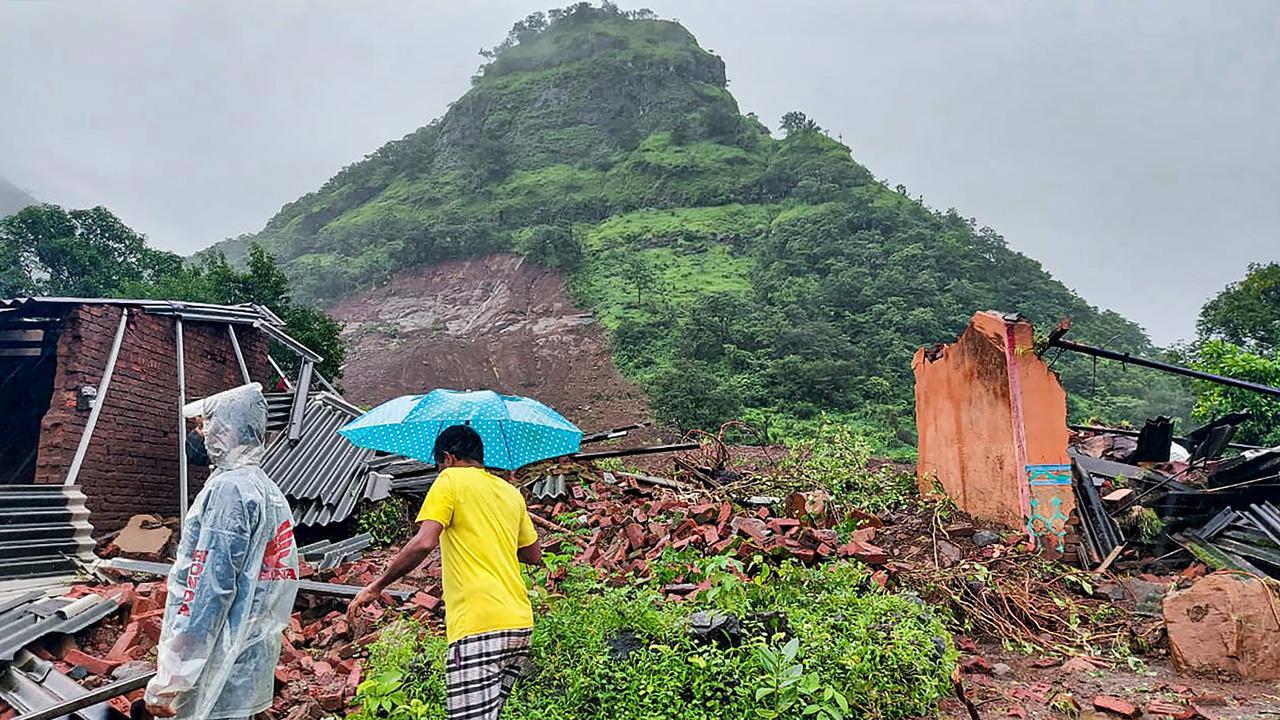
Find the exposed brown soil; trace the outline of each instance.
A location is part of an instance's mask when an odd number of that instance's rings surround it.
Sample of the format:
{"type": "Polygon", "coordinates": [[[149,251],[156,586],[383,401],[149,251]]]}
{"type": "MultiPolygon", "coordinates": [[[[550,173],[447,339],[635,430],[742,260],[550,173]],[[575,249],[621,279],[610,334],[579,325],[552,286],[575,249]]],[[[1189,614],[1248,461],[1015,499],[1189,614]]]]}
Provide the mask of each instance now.
{"type": "Polygon", "coordinates": [[[330,312],[343,324],[349,353],[343,380],[347,397],[360,404],[375,404],[402,394],[426,392],[434,388],[485,389],[532,397],[550,405],[588,432],[648,420],[649,414],[642,392],[618,373],[609,351],[604,329],[591,314],[575,306],[567,292],[562,274],[514,255],[500,254],[480,259],[453,261],[401,274],[385,286],[355,295],[338,303],[330,312]]]}

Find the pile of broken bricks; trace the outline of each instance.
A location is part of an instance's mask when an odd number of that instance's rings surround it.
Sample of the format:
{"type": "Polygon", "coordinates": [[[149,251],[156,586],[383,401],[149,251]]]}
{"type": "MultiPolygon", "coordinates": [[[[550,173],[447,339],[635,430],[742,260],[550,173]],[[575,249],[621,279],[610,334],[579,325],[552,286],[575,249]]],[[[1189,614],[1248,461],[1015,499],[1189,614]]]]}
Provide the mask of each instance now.
{"type": "MultiPolygon", "coordinates": [[[[356,692],[362,676],[361,658],[379,633],[367,627],[349,628],[345,615],[346,598],[302,592],[284,634],[281,657],[275,673],[275,700],[266,717],[305,720],[344,714],[356,692]]],[[[90,594],[118,601],[118,611],[73,636],[50,636],[26,648],[38,657],[52,663],[56,669],[91,690],[154,669],[167,592],[164,581],[151,581],[72,586],[62,597],[80,598],[90,594]]],[[[405,601],[390,608],[374,607],[367,610],[371,627],[388,611],[401,616],[411,615],[430,627],[442,627],[443,607],[440,599],[438,562],[416,571],[408,580],[419,589],[405,601]]],[[[350,582],[367,582],[381,569],[370,561],[361,561],[320,573],[307,571],[308,575],[350,582]]],[[[108,701],[120,712],[127,714],[132,703],[142,698],[141,688],[108,701]]],[[[18,713],[0,701],[0,720],[14,718],[18,713]]]]}
{"type": "MultiPolygon", "coordinates": [[[[641,476],[578,469],[578,482],[569,485],[560,499],[530,500],[529,509],[544,538],[544,545],[575,555],[575,563],[594,567],[604,576],[650,577],[650,564],[667,550],[697,549],[706,555],[731,555],[746,563],[758,556],[780,560],[788,557],[807,565],[839,558],[853,558],[873,567],[884,566],[890,555],[874,543],[877,529],[884,524],[877,516],[855,510],[831,511],[824,493],[792,493],[784,498],[753,498],[743,504],[705,492],[682,493],[641,476]],[[859,525],[843,539],[834,527],[859,525]]],[[[699,588],[680,584],[668,587],[668,594],[689,594],[699,588]]],[[[888,575],[878,570],[873,578],[884,586],[888,575]]]]}

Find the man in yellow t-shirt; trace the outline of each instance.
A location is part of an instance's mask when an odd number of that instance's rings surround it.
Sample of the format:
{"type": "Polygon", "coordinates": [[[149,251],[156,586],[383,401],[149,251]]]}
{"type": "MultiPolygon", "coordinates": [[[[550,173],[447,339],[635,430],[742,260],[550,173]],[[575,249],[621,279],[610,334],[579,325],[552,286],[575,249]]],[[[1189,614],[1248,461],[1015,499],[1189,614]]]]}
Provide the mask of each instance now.
{"type": "Polygon", "coordinates": [[[353,620],[360,609],[374,601],[390,585],[420,565],[436,547],[440,546],[448,648],[446,671],[449,718],[496,720],[514,683],[527,661],[533,617],[518,563],[541,565],[543,555],[522,495],[514,486],[484,470],[483,440],[472,428],[460,425],[445,429],[436,440],[433,455],[441,472],[432,485],[418,515],[419,531],[391,561],[386,571],[353,599],[347,611],[353,620]]]}

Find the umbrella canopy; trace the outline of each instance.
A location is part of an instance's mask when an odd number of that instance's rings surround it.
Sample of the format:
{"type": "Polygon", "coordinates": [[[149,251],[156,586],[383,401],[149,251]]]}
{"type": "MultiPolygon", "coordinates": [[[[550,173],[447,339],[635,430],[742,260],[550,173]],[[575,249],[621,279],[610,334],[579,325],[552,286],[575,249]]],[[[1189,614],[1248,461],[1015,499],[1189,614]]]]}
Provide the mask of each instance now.
{"type": "Polygon", "coordinates": [[[432,453],[436,439],[443,430],[454,425],[467,425],[478,432],[484,443],[484,464],[489,467],[512,470],[534,462],[578,452],[583,432],[550,407],[529,398],[501,395],[492,391],[458,391],[438,389],[424,395],[401,396],[382,404],[337,431],[358,447],[401,455],[434,464],[432,453]]]}

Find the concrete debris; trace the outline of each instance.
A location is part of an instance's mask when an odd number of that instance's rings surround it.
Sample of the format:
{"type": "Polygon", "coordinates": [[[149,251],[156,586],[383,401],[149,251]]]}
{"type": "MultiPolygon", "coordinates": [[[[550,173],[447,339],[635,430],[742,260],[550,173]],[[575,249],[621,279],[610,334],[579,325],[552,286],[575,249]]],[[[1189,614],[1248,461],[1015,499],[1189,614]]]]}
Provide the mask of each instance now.
{"type": "Polygon", "coordinates": [[[1173,662],[1180,670],[1204,673],[1219,673],[1251,680],[1280,680],[1280,620],[1275,612],[1280,600],[1264,581],[1236,573],[1221,572],[1212,574],[1198,581],[1188,589],[1171,593],[1164,599],[1164,615],[1173,662]]]}
{"type": "Polygon", "coordinates": [[[141,514],[132,516],[111,542],[107,550],[102,554],[107,557],[124,556],[159,561],[167,557],[170,543],[175,533],[162,517],[158,515],[141,514]]]}
{"type": "Polygon", "coordinates": [[[941,489],[959,508],[975,518],[1019,530],[1030,528],[1045,545],[1061,550],[1068,541],[1065,522],[1076,504],[1065,471],[1068,439],[1066,393],[1051,368],[1035,354],[1035,332],[1031,324],[1021,317],[990,312],[977,312],[955,343],[920,349],[913,359],[919,456],[917,472],[920,493],[931,496],[941,489]],[[1033,513],[1033,508],[1057,508],[1057,512],[1033,513]]]}

